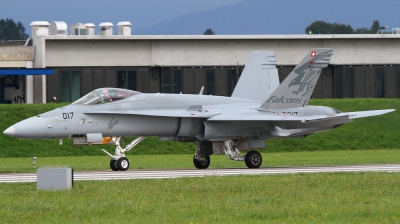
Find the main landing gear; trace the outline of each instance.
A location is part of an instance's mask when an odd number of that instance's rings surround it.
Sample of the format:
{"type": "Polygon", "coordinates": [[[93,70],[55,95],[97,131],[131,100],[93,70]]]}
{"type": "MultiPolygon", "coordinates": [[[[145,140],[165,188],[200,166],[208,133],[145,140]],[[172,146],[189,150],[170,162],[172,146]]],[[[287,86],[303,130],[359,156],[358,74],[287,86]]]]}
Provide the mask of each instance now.
{"type": "Polygon", "coordinates": [[[140,136],[134,140],[124,148],[121,148],[120,143],[120,138],[122,137],[116,137],[115,144],[115,150],[114,155],[110,154],[110,153],[103,149],[101,150],[104,152],[108,155],[109,155],[111,159],[110,164],[110,168],[114,171],[124,171],[128,170],[130,163],[130,161],[126,158],[124,153],[132,149],[133,148],[148,136],[140,136]]]}
{"type": "MultiPolygon", "coordinates": [[[[229,159],[236,161],[244,161],[247,167],[250,168],[258,168],[261,166],[262,162],[262,156],[258,151],[254,150],[249,151],[244,157],[240,152],[234,141],[230,140],[227,140],[222,142],[223,148],[223,152],[221,153],[227,155],[229,159]]],[[[210,159],[209,155],[201,154],[201,146],[200,141],[196,141],[196,152],[193,158],[193,162],[195,167],[199,169],[205,169],[209,167],[210,163],[210,159]]]]}
{"type": "Polygon", "coordinates": [[[206,169],[209,167],[210,163],[210,156],[205,154],[201,154],[201,143],[200,141],[196,141],[196,150],[195,154],[193,158],[193,163],[196,168],[201,169],[206,169]]]}

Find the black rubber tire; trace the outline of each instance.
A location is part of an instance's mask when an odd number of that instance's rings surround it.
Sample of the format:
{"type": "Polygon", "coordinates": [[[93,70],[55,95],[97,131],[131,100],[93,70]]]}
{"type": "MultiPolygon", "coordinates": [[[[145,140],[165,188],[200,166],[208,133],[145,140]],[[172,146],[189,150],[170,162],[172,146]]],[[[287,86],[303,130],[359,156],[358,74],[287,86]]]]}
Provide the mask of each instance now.
{"type": "Polygon", "coordinates": [[[110,168],[114,171],[119,171],[119,169],[117,165],[117,161],[112,159],[110,162],[110,168]]]}
{"type": "Polygon", "coordinates": [[[250,151],[246,154],[245,159],[246,166],[249,168],[259,168],[261,166],[262,162],[262,157],[260,153],[257,151],[254,150],[250,151]]]}
{"type": "Polygon", "coordinates": [[[207,161],[200,161],[194,158],[196,157],[193,157],[193,162],[194,166],[198,169],[207,169],[209,167],[210,163],[210,159],[209,155],[204,155],[206,160],[207,161]]]}
{"type": "Polygon", "coordinates": [[[119,160],[118,158],[117,165],[120,171],[124,171],[128,170],[130,164],[129,160],[125,157],[121,157],[119,160]]]}

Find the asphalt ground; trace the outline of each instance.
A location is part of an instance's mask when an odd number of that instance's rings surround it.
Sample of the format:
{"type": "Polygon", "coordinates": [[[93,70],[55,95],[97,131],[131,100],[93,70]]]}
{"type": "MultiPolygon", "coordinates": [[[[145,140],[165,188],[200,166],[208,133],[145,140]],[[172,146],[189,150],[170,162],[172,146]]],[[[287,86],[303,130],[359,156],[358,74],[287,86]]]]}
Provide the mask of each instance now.
{"type": "MultiPolygon", "coordinates": [[[[386,164],[384,165],[360,165],[338,166],[316,166],[294,167],[272,167],[253,169],[242,169],[238,168],[228,169],[214,169],[196,170],[192,169],[180,170],[140,170],[118,171],[106,171],[84,172],[74,172],[74,180],[102,180],[125,179],[156,179],[171,178],[194,177],[215,176],[238,175],[262,175],[283,174],[306,173],[335,172],[400,172],[400,164],[386,164]]],[[[5,174],[0,174],[0,183],[35,182],[37,181],[37,174],[33,173],[7,173],[5,174]]]]}

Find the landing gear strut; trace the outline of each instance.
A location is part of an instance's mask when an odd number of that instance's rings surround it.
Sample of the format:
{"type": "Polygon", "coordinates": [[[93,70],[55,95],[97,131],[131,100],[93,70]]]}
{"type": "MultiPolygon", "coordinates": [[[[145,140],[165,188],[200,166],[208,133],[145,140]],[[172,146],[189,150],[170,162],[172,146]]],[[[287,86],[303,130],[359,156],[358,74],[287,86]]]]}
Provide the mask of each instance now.
{"type": "Polygon", "coordinates": [[[121,148],[120,143],[120,138],[122,137],[114,137],[112,138],[116,138],[115,143],[115,150],[114,155],[110,154],[110,153],[103,149],[101,150],[104,152],[108,155],[109,155],[111,159],[110,164],[110,168],[114,171],[127,171],[130,165],[130,161],[126,158],[124,153],[132,149],[133,148],[148,136],[140,136],[134,140],[124,148],[121,148]]]}

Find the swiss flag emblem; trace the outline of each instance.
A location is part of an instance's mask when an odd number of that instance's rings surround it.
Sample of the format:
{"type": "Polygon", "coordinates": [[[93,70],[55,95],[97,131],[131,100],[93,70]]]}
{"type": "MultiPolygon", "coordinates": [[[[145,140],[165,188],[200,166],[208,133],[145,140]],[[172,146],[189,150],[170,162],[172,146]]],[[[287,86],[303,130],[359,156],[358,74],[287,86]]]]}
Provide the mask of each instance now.
{"type": "Polygon", "coordinates": [[[311,53],[311,57],[314,58],[316,55],[316,51],[312,51],[311,53]]]}

